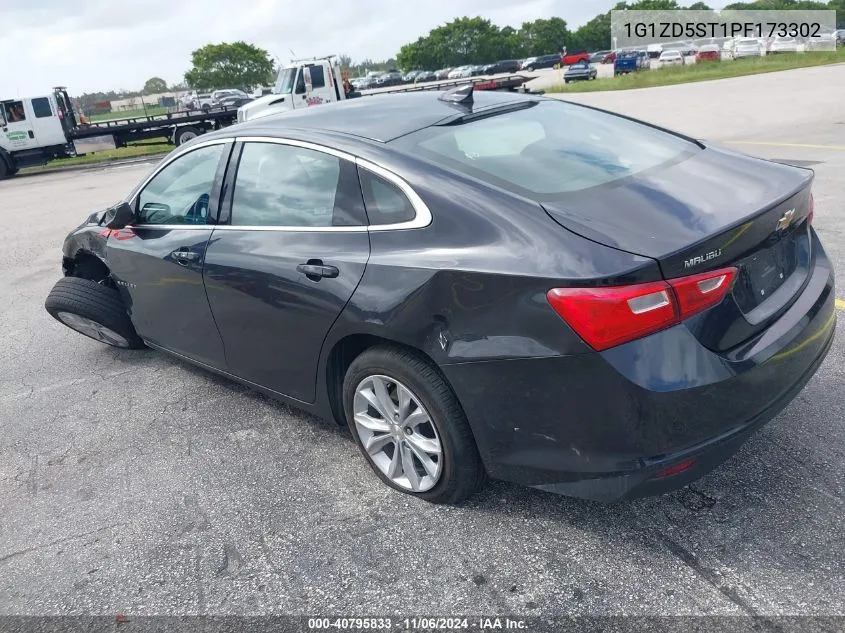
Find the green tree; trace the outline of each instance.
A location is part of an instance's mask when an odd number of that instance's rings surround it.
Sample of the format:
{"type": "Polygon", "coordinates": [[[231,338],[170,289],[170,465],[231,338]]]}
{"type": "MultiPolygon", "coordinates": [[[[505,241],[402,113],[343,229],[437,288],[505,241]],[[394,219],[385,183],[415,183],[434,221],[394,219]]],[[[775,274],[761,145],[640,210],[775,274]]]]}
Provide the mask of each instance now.
{"type": "Polygon", "coordinates": [[[712,8],[704,2],[699,1],[692,4],[687,8],[691,10],[695,10],[706,11],[712,10],[712,8]]]}
{"type": "Polygon", "coordinates": [[[239,88],[247,90],[273,82],[273,63],[267,51],[242,41],[231,43],[209,44],[192,52],[192,67],[185,75],[185,79],[189,86],[198,90],[209,90],[223,88],[239,88]]]}
{"type": "Polygon", "coordinates": [[[591,51],[612,49],[611,34],[611,16],[610,11],[595,17],[585,24],[580,27],[572,34],[571,41],[570,50],[575,51],[586,50],[591,51]]]}
{"type": "Polygon", "coordinates": [[[158,77],[152,77],[146,81],[141,93],[146,95],[166,92],[168,88],[165,80],[158,77]]]}
{"type": "Polygon", "coordinates": [[[515,32],[511,29],[505,34],[488,20],[478,17],[462,17],[432,30],[428,35],[402,47],[397,57],[398,66],[405,70],[420,68],[432,69],[449,66],[492,61],[508,56],[509,42],[515,32]]]}
{"type": "Polygon", "coordinates": [[[519,31],[519,38],[521,42],[521,49],[524,54],[537,56],[545,54],[559,53],[566,47],[572,48],[569,42],[571,35],[566,23],[563,19],[556,17],[546,19],[539,19],[532,22],[523,23],[519,31]]]}

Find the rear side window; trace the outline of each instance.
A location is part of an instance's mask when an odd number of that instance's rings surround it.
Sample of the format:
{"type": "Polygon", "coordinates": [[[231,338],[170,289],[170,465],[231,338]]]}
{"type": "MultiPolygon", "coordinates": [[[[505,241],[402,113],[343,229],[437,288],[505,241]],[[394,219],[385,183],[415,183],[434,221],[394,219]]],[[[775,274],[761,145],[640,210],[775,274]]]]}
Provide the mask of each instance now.
{"type": "Polygon", "coordinates": [[[48,99],[44,97],[40,98],[36,98],[32,99],[32,106],[36,118],[44,118],[54,116],[48,99]]]}
{"type": "Polygon", "coordinates": [[[378,225],[395,224],[413,220],[416,214],[413,206],[404,193],[394,184],[364,168],[359,168],[360,180],[367,214],[370,225],[378,225]]]}
{"type": "Polygon", "coordinates": [[[392,141],[403,150],[525,196],[536,199],[555,199],[564,194],[615,181],[691,154],[699,148],[685,139],[624,118],[572,104],[544,101],[532,106],[457,125],[430,127],[392,141]]]}
{"type": "Polygon", "coordinates": [[[354,164],[330,154],[303,147],[273,143],[250,142],[245,144],[238,166],[232,202],[231,224],[235,226],[315,227],[360,226],[364,224],[364,214],[354,164]]]}

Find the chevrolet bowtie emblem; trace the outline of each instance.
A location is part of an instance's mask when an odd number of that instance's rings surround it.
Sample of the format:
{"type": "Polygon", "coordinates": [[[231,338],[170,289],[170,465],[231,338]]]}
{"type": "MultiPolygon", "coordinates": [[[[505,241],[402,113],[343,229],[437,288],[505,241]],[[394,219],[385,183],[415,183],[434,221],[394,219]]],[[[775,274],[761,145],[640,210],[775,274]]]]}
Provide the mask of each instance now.
{"type": "Polygon", "coordinates": [[[776,231],[782,231],[788,228],[791,224],[794,218],[795,214],[795,210],[794,208],[785,212],[783,216],[777,221],[776,231]]]}

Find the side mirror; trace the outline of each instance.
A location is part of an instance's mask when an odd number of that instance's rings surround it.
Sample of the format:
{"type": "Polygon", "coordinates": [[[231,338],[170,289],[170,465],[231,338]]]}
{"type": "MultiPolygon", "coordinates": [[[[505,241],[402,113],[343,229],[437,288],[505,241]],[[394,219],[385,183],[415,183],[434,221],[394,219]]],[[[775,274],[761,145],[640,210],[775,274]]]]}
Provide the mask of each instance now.
{"type": "Polygon", "coordinates": [[[135,218],[135,214],[131,206],[127,202],[122,202],[109,208],[103,216],[102,224],[108,228],[113,229],[120,229],[132,223],[135,218]]]}

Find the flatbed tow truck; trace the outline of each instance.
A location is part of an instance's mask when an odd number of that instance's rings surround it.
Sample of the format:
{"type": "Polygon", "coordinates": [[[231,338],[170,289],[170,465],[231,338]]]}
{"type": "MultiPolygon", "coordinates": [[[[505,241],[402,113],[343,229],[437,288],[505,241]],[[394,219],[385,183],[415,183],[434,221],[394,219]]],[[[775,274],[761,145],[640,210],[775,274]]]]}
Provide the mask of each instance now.
{"type": "Polygon", "coordinates": [[[155,116],[135,117],[90,123],[78,120],[65,87],[56,87],[50,95],[0,100],[0,179],[13,175],[22,167],[45,164],[51,160],[81,155],[91,152],[124,147],[130,143],[153,138],[162,138],[177,146],[190,140],[203,133],[233,124],[237,116],[237,108],[215,107],[208,110],[183,110],[155,116]]]}

